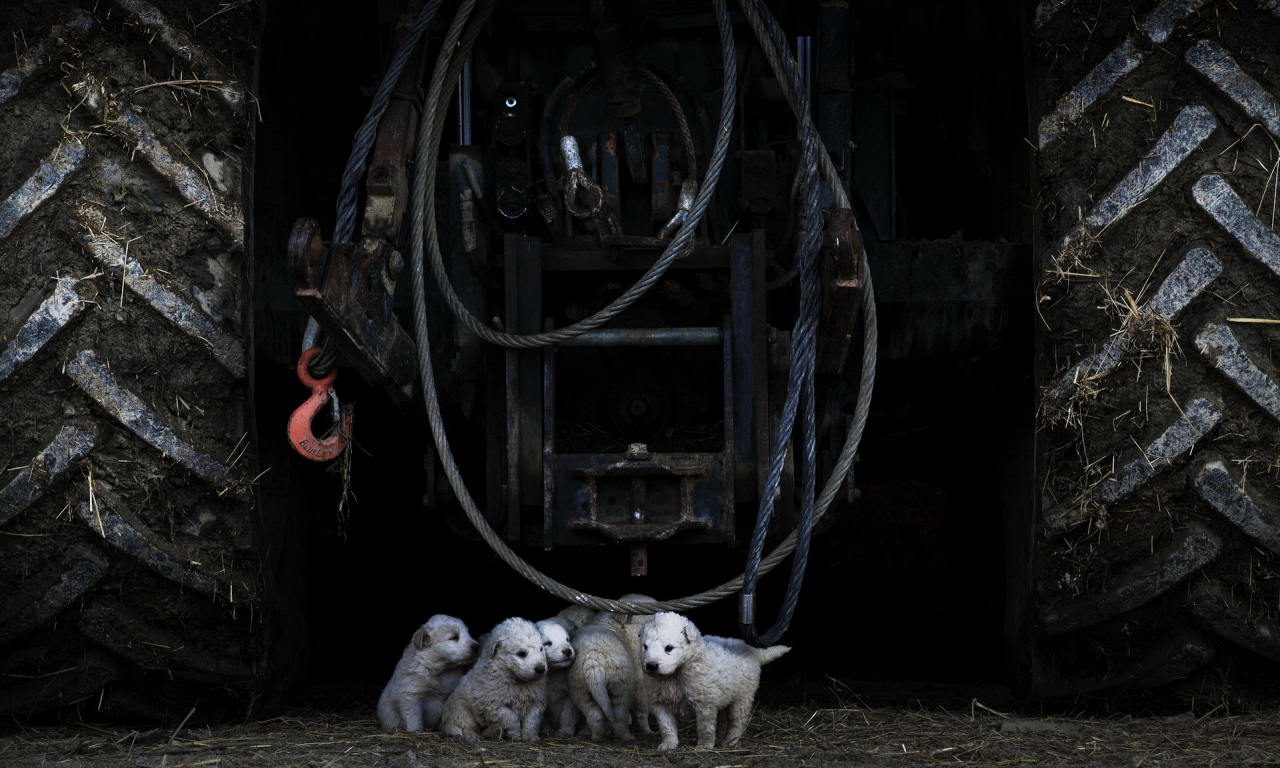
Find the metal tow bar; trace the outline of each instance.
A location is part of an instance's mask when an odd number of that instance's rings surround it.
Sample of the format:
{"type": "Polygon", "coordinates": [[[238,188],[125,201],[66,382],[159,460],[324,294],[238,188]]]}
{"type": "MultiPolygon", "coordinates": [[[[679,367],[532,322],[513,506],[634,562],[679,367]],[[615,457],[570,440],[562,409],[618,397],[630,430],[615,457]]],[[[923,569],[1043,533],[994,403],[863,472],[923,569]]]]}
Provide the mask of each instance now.
{"type": "Polygon", "coordinates": [[[337,398],[332,386],[337,376],[337,367],[324,377],[317,380],[310,375],[309,364],[322,350],[318,346],[304,351],[297,365],[297,374],[302,384],[311,390],[311,395],[290,417],[287,429],[289,442],[296,451],[305,458],[316,461],[328,461],[340,456],[346,447],[352,428],[352,413],[342,414],[337,398]],[[319,410],[332,401],[334,428],[329,436],[319,439],[313,433],[312,422],[319,410]]]}

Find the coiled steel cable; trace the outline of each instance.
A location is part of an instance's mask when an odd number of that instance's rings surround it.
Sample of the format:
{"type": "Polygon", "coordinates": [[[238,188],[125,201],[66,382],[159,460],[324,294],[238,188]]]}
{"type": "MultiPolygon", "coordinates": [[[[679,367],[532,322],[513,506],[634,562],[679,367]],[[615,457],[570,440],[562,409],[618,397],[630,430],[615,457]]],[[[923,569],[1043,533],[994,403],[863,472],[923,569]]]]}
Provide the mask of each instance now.
{"type": "MultiPolygon", "coordinates": [[[[530,349],[550,345],[577,337],[608,322],[629,307],[660,280],[672,263],[688,251],[698,224],[709,205],[729,149],[736,95],[736,59],[732,53],[725,57],[725,88],[717,136],[706,174],[689,215],[661,256],[638,281],[606,307],[591,316],[569,326],[552,331],[525,335],[496,331],[470,313],[454,289],[448,276],[439,243],[434,202],[435,163],[423,173],[425,215],[426,249],[430,256],[432,277],[450,310],[466,328],[487,341],[504,347],[530,349]]],[[[439,131],[426,128],[434,121],[429,119],[439,108],[438,93],[434,103],[429,92],[419,138],[432,153],[418,156],[434,158],[440,142],[439,131]]],[[[722,39],[722,50],[725,40],[732,41],[731,30],[722,39]]],[[[417,184],[420,168],[415,173],[415,195],[419,190],[417,184]]],[[[474,7],[473,3],[464,3],[463,8],[474,7]]]]}
{"type": "MultiPolygon", "coordinates": [[[[690,178],[697,179],[697,164],[694,144],[687,118],[677,96],[655,71],[642,65],[640,71],[666,101],[676,118],[683,146],[687,155],[687,166],[690,178]]],[[[560,118],[559,125],[559,132],[561,136],[569,135],[571,120],[582,100],[594,90],[599,81],[599,75],[587,81],[573,93],[560,118]]]]}
{"type": "MultiPolygon", "coordinates": [[[[808,546],[814,525],[822,516],[847,475],[863,433],[869,409],[874,378],[877,332],[873,289],[868,266],[864,257],[860,269],[865,291],[863,299],[864,341],[863,367],[854,422],[844,447],[820,498],[812,503],[810,467],[805,467],[803,505],[799,523],[794,534],[797,543],[791,576],[778,620],[772,628],[763,634],[756,632],[754,611],[754,586],[769,559],[761,560],[768,520],[758,518],[744,574],[744,586],[740,612],[740,623],[745,640],[754,645],[767,645],[777,641],[788,626],[795,610],[807,562],[808,546]]],[[[790,53],[785,34],[776,20],[760,0],[740,0],[744,13],[800,122],[807,181],[812,180],[808,164],[817,163],[839,206],[846,209],[851,205],[828,154],[817,136],[797,65],[790,53]]],[[[797,353],[813,356],[807,362],[805,394],[808,399],[802,436],[807,454],[813,456],[813,367],[816,354],[816,337],[802,336],[804,343],[815,345],[801,351],[796,341],[799,334],[793,334],[793,381],[797,353]]],[[[807,183],[805,212],[817,218],[816,184],[807,183]]],[[[802,307],[806,290],[813,290],[815,281],[811,274],[806,280],[805,270],[816,270],[816,263],[802,265],[802,307]]],[[[811,317],[816,329],[816,311],[811,317]]]]}
{"type": "MultiPolygon", "coordinates": [[[[710,590],[678,600],[637,602],[612,600],[580,592],[545,575],[522,560],[491,528],[466,488],[444,431],[432,365],[426,317],[426,303],[422,240],[429,208],[424,203],[428,161],[433,157],[422,152],[426,142],[420,140],[412,206],[411,269],[418,362],[431,429],[449,482],[470,520],[485,541],[507,564],[527,579],[561,599],[597,610],[644,615],[664,611],[685,611],[710,604],[741,590],[744,578],[737,578],[710,590]]],[[[811,522],[819,520],[840,490],[851,466],[869,413],[870,398],[875,372],[875,358],[878,328],[869,274],[864,263],[862,270],[866,292],[862,312],[864,327],[864,351],[858,403],[851,430],[831,475],[814,505],[811,522]]],[[[731,115],[735,81],[731,73],[737,67],[725,0],[713,0],[725,59],[726,82],[725,97],[731,108],[722,112],[731,115]]],[[[760,562],[757,574],[767,574],[796,550],[798,542],[797,532],[793,532],[771,553],[760,562]]],[[[474,0],[466,0],[447,36],[441,63],[447,61],[461,24],[474,6],[474,0]]],[[[839,188],[839,181],[829,160],[820,167],[830,184],[839,188]]],[[[432,94],[428,96],[429,103],[439,99],[439,89],[433,80],[432,94]]],[[[717,139],[717,147],[728,138],[728,131],[721,131],[717,139]]]]}
{"type": "Polygon", "coordinates": [[[795,260],[800,272],[801,299],[797,322],[792,335],[790,371],[782,415],[775,438],[770,465],[749,549],[740,606],[740,624],[744,639],[751,645],[763,647],[777,642],[788,628],[796,608],[806,569],[814,516],[816,437],[814,390],[817,326],[821,302],[818,257],[822,236],[817,155],[824,150],[809,116],[809,97],[802,87],[798,67],[784,65],[791,57],[776,22],[761,25],[763,14],[753,7],[754,0],[741,0],[750,20],[753,11],[758,23],[752,24],[766,51],[785,52],[782,70],[774,69],[779,79],[787,81],[794,94],[793,108],[799,118],[802,149],[802,230],[795,260]],[[802,478],[801,511],[796,532],[797,544],[786,592],[778,618],[769,630],[760,633],[756,628],[755,596],[766,539],[784,466],[785,454],[801,399],[804,403],[801,422],[802,478]]]}
{"type": "Polygon", "coordinates": [[[662,78],[650,68],[641,66],[641,72],[664,98],[675,115],[686,155],[686,164],[690,178],[697,179],[697,165],[696,152],[690,128],[684,111],[677,96],[662,78]]]}

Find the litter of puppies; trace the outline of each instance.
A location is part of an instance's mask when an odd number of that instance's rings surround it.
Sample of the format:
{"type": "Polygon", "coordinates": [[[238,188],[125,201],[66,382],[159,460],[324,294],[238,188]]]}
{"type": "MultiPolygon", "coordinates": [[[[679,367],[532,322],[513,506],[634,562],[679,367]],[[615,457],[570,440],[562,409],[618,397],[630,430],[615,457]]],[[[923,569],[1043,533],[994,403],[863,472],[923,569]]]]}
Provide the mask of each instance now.
{"type": "MultiPolygon", "coordinates": [[[[522,618],[508,618],[474,641],[462,620],[437,614],[415,632],[378,704],[378,717],[384,731],[417,731],[437,729],[453,739],[469,742],[506,739],[536,742],[544,737],[633,740],[632,729],[650,735],[649,713],[655,715],[661,737],[660,752],[677,748],[677,719],[697,721],[697,748],[732,747],[739,743],[751,715],[762,666],[791,650],[786,646],[755,649],[741,640],[703,635],[687,617],[669,612],[646,616],[594,612],[572,605],[553,617],[534,623],[522,618]]],[[[626,595],[624,601],[649,601],[645,595],[626,595]]]]}

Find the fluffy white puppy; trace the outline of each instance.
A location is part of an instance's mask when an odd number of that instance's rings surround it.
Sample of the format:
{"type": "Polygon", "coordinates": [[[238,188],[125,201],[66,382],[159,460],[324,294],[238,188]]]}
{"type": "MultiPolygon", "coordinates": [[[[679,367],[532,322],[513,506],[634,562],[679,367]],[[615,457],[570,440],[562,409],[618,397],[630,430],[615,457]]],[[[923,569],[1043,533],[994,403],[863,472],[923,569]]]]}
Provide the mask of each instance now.
{"type": "MultiPolygon", "coordinates": [[[[641,634],[648,615],[617,614],[614,619],[621,618],[626,640],[632,657],[635,682],[635,692],[631,711],[632,719],[631,723],[641,734],[649,734],[653,732],[649,723],[649,706],[645,683],[644,663],[641,634]]],[[[653,602],[654,598],[639,593],[630,593],[618,599],[627,602],[653,602]]]]}
{"type": "Polygon", "coordinates": [[[740,640],[702,635],[687,617],[672,613],[657,613],[646,621],[641,635],[649,705],[657,718],[662,738],[658,750],[669,751],[677,747],[677,716],[691,710],[697,725],[697,748],[714,748],[718,732],[723,734],[719,746],[728,748],[738,744],[749,720],[763,665],[787,653],[791,648],[781,645],[763,649],[754,648],[740,640]]]}
{"type": "Polygon", "coordinates": [[[571,699],[586,719],[592,741],[599,741],[604,738],[610,727],[617,738],[628,741],[632,739],[629,724],[630,710],[635,696],[635,681],[632,657],[622,622],[626,616],[600,613],[572,634],[571,639],[577,657],[569,672],[569,689],[571,699]]]}
{"type": "Polygon", "coordinates": [[[380,698],[377,711],[382,729],[389,731],[399,730],[416,731],[434,727],[439,723],[445,700],[458,684],[461,666],[475,658],[479,645],[470,635],[465,624],[456,618],[439,614],[433,616],[414,633],[380,698]]]}
{"type": "Polygon", "coordinates": [[[471,742],[478,741],[482,734],[487,739],[510,738],[537,742],[546,703],[546,686],[547,660],[541,634],[533,623],[521,618],[509,618],[494,628],[483,645],[476,665],[463,676],[456,689],[445,702],[441,730],[447,735],[471,742]]]}
{"type": "Polygon", "coordinates": [[[591,620],[597,613],[583,606],[573,604],[561,610],[556,616],[565,619],[572,624],[570,631],[575,630],[583,626],[591,620]]]}
{"type": "Polygon", "coordinates": [[[569,696],[568,670],[576,657],[570,638],[570,631],[574,628],[571,622],[561,617],[555,617],[536,623],[537,628],[541,634],[548,665],[547,686],[547,707],[544,719],[544,729],[556,738],[565,738],[573,736],[577,723],[577,709],[569,696]]]}

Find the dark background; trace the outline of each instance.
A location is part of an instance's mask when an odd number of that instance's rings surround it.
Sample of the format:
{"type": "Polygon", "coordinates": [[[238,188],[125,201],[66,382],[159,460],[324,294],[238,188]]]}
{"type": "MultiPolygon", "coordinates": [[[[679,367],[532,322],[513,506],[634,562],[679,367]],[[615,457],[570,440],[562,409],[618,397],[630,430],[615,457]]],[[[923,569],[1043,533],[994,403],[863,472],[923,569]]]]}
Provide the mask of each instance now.
{"type": "MultiPolygon", "coordinates": [[[[284,261],[288,228],[301,215],[315,218],[331,233],[335,197],[352,138],[381,72],[391,9],[388,4],[269,0],[262,52],[255,194],[256,400],[263,478],[263,505],[280,548],[272,555],[281,596],[306,609],[280,618],[297,642],[285,652],[300,666],[301,697],[337,694],[372,701],[414,628],[434,612],[459,616],[478,634],[510,614],[542,619],[563,607],[501,563],[485,545],[457,536],[440,513],[424,509],[424,456],[430,437],[419,403],[400,410],[345,367],[336,386],[344,402],[356,403],[355,450],[350,476],[352,497],[340,515],[341,478],[334,470],[295,457],[284,444],[284,420],[306,395],[293,372],[305,316],[293,300],[284,261]],[[306,621],[308,643],[295,631],[306,621]]],[[[1009,263],[1007,317],[999,339],[979,353],[908,354],[880,360],[873,408],[856,471],[863,498],[816,541],[805,589],[787,643],[797,648],[767,672],[765,697],[787,698],[836,678],[865,681],[1002,682],[1006,677],[1001,631],[1005,584],[1001,514],[1030,473],[1027,442],[1033,406],[1029,255],[1009,263]]],[[[1025,99],[1019,16],[1010,2],[857,2],[856,81],[894,84],[899,237],[907,240],[961,238],[1025,243],[1030,241],[1025,99]]],[[[634,591],[671,599],[716,585],[740,573],[745,550],[672,548],[651,547],[649,577],[628,578],[625,549],[527,553],[532,563],[564,582],[606,597],[634,591]]],[[[736,600],[697,611],[692,617],[708,633],[736,635],[736,600]]],[[[760,604],[767,621],[777,607],[783,575],[767,576],[760,604]]],[[[810,18],[778,12],[790,34],[812,34],[810,18]]],[[[883,327],[882,336],[912,332],[911,328],[883,327]]],[[[750,39],[746,24],[737,24],[739,42],[750,39]]]]}

